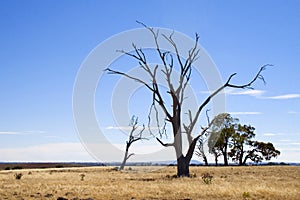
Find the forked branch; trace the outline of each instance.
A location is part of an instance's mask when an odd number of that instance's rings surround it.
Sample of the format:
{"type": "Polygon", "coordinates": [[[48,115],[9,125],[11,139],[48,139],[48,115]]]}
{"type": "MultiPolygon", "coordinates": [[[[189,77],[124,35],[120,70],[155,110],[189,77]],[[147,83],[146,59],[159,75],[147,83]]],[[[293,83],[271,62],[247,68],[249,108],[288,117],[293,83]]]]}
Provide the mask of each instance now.
{"type": "Polygon", "coordinates": [[[262,66],[253,79],[249,82],[243,85],[239,85],[231,84],[230,82],[232,78],[237,74],[235,73],[230,76],[229,77],[225,84],[220,87],[206,98],[205,100],[199,107],[192,122],[189,127],[190,131],[192,131],[196,123],[203,108],[209,103],[211,99],[224,89],[227,87],[245,89],[254,89],[250,86],[258,79],[259,79],[263,81],[265,83],[264,77],[263,77],[261,73],[269,66],[273,66],[269,64],[265,64],[267,65],[262,66]]]}
{"type": "Polygon", "coordinates": [[[205,134],[207,130],[211,127],[214,122],[214,120],[212,120],[206,127],[202,128],[202,130],[198,136],[194,138],[189,146],[188,153],[187,151],[186,158],[190,161],[193,155],[195,147],[196,147],[196,144],[200,137],[205,134]]]}

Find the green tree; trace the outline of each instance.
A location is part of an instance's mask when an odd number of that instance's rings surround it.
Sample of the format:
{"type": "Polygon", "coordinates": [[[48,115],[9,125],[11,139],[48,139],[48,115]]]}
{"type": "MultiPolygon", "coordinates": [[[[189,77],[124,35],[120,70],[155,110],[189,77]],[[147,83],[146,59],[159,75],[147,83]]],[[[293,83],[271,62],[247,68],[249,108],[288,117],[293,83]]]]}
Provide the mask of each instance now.
{"type": "Polygon", "coordinates": [[[264,160],[269,160],[274,157],[280,156],[280,151],[276,150],[273,144],[269,142],[267,143],[254,140],[256,134],[254,133],[255,129],[252,125],[244,125],[238,124],[238,119],[232,117],[227,113],[222,113],[215,117],[214,121],[213,121],[211,134],[208,143],[210,149],[210,153],[214,154],[215,158],[216,166],[218,157],[222,155],[224,159],[224,165],[228,165],[228,158],[231,158],[232,161],[237,163],[240,165],[245,165],[248,160],[250,160],[256,163],[261,162],[264,160]]]}
{"type": "Polygon", "coordinates": [[[215,162],[217,166],[218,159],[217,159],[221,154],[223,157],[224,161],[224,165],[228,166],[228,149],[232,146],[231,139],[234,134],[235,134],[235,130],[237,126],[238,119],[236,118],[231,117],[231,115],[227,113],[221,113],[214,118],[213,123],[211,129],[211,133],[208,144],[210,153],[214,154],[215,158],[215,162]]]}
{"type": "Polygon", "coordinates": [[[251,146],[253,143],[252,139],[255,137],[255,133],[254,132],[255,128],[249,125],[244,125],[238,124],[237,128],[233,134],[231,135],[232,147],[230,151],[228,152],[228,156],[231,157],[232,161],[236,162],[240,165],[244,165],[249,157],[247,157],[249,151],[246,150],[246,145],[247,145],[251,146]]]}
{"type": "Polygon", "coordinates": [[[246,165],[247,160],[249,159],[254,162],[256,163],[261,162],[265,159],[265,160],[269,160],[274,157],[276,157],[280,155],[280,151],[276,150],[273,144],[269,142],[268,143],[251,140],[256,136],[254,132],[255,128],[249,125],[240,125],[239,123],[238,128],[232,136],[232,140],[233,144],[231,149],[229,153],[228,151],[228,156],[231,157],[232,161],[236,162],[240,165],[246,165]]]}
{"type": "Polygon", "coordinates": [[[245,165],[247,160],[249,159],[256,163],[261,162],[262,162],[264,158],[267,161],[271,159],[271,158],[275,158],[280,155],[280,151],[276,149],[275,149],[274,145],[270,142],[267,143],[263,142],[255,141],[251,143],[252,149],[248,150],[243,162],[243,165],[245,165]]]}

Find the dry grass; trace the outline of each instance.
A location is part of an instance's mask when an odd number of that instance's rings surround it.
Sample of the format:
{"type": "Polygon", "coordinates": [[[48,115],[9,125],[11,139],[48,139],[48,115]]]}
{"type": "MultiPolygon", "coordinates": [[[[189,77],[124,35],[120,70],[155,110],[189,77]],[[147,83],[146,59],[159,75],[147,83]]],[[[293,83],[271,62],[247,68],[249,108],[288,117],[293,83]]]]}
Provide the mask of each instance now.
{"type": "Polygon", "coordinates": [[[69,199],[77,198],[82,199],[92,198],[93,199],[300,199],[300,167],[288,166],[265,166],[263,167],[191,167],[191,174],[197,176],[192,178],[172,178],[176,171],[175,167],[156,168],[154,167],[132,167],[132,170],[126,170],[122,172],[114,171],[112,167],[101,167],[52,169],[26,170],[0,171],[0,199],[55,199],[62,197],[69,199]],[[213,179],[211,184],[205,184],[200,176],[205,173],[209,173],[213,175],[213,179]],[[22,172],[23,176],[20,180],[15,179],[14,174],[22,172]],[[84,174],[83,181],[81,174],[84,174]]]}

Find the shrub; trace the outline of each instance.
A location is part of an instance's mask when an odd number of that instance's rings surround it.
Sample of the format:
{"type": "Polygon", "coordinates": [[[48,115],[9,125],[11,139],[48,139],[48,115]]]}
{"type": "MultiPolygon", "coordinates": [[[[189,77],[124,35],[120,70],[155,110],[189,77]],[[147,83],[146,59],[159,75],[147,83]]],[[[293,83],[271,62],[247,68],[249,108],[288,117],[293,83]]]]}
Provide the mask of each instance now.
{"type": "Polygon", "coordinates": [[[172,175],[172,176],[170,175],[166,175],[166,178],[171,179],[178,178],[177,175],[172,175]]]}
{"type": "Polygon", "coordinates": [[[23,174],[21,173],[17,173],[13,176],[15,176],[15,179],[20,180],[22,178],[23,174]]]}
{"type": "Polygon", "coordinates": [[[14,170],[23,169],[23,167],[19,166],[15,166],[11,168],[14,170]]]}
{"type": "Polygon", "coordinates": [[[110,170],[112,171],[119,171],[119,167],[115,167],[110,170]]]}
{"type": "Polygon", "coordinates": [[[244,199],[246,199],[250,198],[250,193],[248,192],[243,192],[243,195],[242,195],[244,199]]]}
{"type": "Polygon", "coordinates": [[[206,173],[202,175],[202,179],[205,184],[211,184],[212,182],[213,176],[211,174],[207,173],[206,173]]]}
{"type": "Polygon", "coordinates": [[[10,170],[10,167],[5,167],[4,171],[5,170],[10,170]]]}
{"type": "Polygon", "coordinates": [[[84,181],[85,174],[80,174],[81,180],[82,181],[84,181]]]}

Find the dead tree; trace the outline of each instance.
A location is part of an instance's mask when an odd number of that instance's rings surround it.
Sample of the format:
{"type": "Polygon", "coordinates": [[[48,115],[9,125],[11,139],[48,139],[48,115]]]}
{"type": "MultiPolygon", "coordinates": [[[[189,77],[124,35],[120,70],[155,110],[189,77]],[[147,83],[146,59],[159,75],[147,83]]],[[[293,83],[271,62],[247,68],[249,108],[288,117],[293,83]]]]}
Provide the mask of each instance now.
{"type": "Polygon", "coordinates": [[[182,120],[182,107],[185,97],[185,91],[190,80],[192,72],[192,65],[199,57],[198,55],[200,50],[198,46],[199,37],[196,33],[194,46],[189,50],[187,59],[183,59],[180,54],[178,47],[172,36],[174,34],[168,35],[160,34],[159,31],[145,25],[145,24],[138,22],[151,32],[156,46],[156,51],[163,67],[157,65],[153,68],[150,67],[146,58],[145,50],[133,44],[134,52],[119,51],[121,52],[137,61],[142,69],[148,74],[149,79],[143,80],[139,78],[123,72],[109,68],[106,69],[107,73],[121,75],[137,82],[145,86],[152,94],[152,107],[157,111],[156,106],[161,108],[165,116],[165,122],[171,124],[173,140],[171,143],[164,143],[160,138],[156,137],[158,142],[165,147],[174,147],[177,160],[177,177],[189,176],[189,165],[195,149],[198,139],[207,131],[211,124],[210,124],[194,137],[192,135],[196,124],[203,109],[211,100],[215,96],[225,88],[251,88],[251,85],[258,79],[264,80],[261,72],[265,69],[267,65],[262,67],[251,81],[243,85],[236,85],[231,83],[232,78],[237,74],[235,73],[230,75],[226,82],[215,91],[211,93],[197,109],[194,114],[190,109],[188,112],[189,123],[185,124],[182,120]],[[166,106],[165,100],[160,87],[157,81],[157,74],[162,72],[167,83],[167,94],[169,94],[171,99],[171,107],[166,106]],[[161,49],[158,41],[158,37],[162,37],[173,46],[175,54],[161,49]],[[174,64],[178,62],[179,76],[178,80],[172,80],[171,78],[174,73],[174,64]],[[186,137],[189,145],[189,147],[186,153],[183,152],[183,137],[186,137]]]}
{"type": "Polygon", "coordinates": [[[204,164],[207,166],[208,166],[208,160],[206,156],[204,148],[204,144],[205,142],[203,137],[200,137],[199,140],[197,147],[197,150],[195,152],[196,155],[203,159],[204,164]]]}
{"type": "MultiPolygon", "coordinates": [[[[202,158],[205,165],[206,166],[208,166],[208,161],[204,148],[205,143],[207,142],[207,138],[210,133],[208,130],[207,132],[200,137],[199,138],[198,142],[197,149],[195,152],[195,156],[196,155],[201,158],[202,158]]],[[[206,115],[208,123],[209,125],[210,123],[210,118],[209,120],[208,111],[210,110],[206,110],[206,115]]]]}
{"type": "Polygon", "coordinates": [[[129,154],[129,149],[131,145],[135,142],[140,141],[138,140],[148,139],[142,137],[142,134],[145,128],[144,124],[143,127],[139,132],[138,134],[134,134],[138,127],[138,118],[134,116],[133,116],[131,120],[130,126],[132,126],[131,133],[130,131],[129,137],[127,142],[126,140],[126,146],[125,151],[124,158],[120,167],[119,166],[119,170],[123,170],[125,166],[127,161],[130,157],[134,155],[134,153],[129,154]]]}

